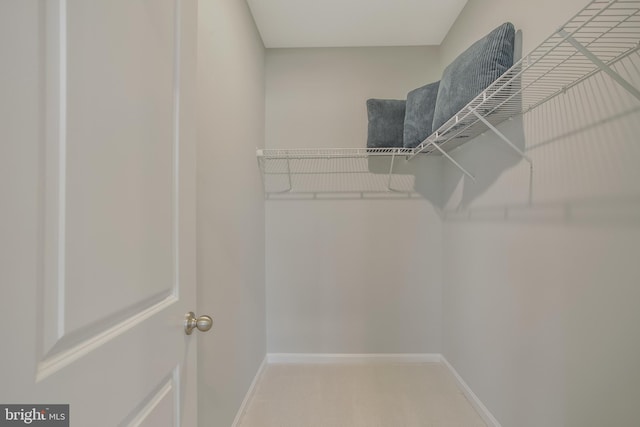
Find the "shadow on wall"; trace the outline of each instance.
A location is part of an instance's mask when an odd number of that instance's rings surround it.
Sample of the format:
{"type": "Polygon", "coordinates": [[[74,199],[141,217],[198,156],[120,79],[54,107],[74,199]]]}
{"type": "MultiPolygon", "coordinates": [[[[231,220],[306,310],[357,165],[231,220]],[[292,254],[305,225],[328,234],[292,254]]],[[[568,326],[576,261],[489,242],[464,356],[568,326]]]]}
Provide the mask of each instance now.
{"type": "MultiPolygon", "coordinates": [[[[527,162],[518,159],[502,141],[488,133],[456,150],[453,157],[478,178],[478,183],[469,182],[452,164],[443,165],[445,234],[444,275],[445,353],[503,425],[534,426],[639,426],[640,416],[637,361],[640,356],[640,339],[634,328],[640,321],[637,302],[640,298],[640,269],[638,261],[640,239],[640,102],[601,72],[515,120],[504,123],[498,128],[521,144],[533,162],[533,175],[527,162]],[[509,167],[508,155],[516,161],[509,167]]],[[[640,87],[640,53],[636,52],[614,66],[617,72],[636,87],[640,87]]]]}
{"type": "Polygon", "coordinates": [[[442,165],[442,160],[439,156],[420,155],[410,160],[406,157],[400,156],[394,159],[387,157],[369,157],[367,166],[371,174],[388,177],[388,185],[395,194],[421,198],[428,200],[439,211],[442,207],[441,187],[442,165]],[[389,178],[389,173],[393,160],[393,173],[389,178]]]}
{"type": "MultiPolygon", "coordinates": [[[[442,215],[446,206],[445,203],[460,186],[460,182],[464,176],[464,196],[460,203],[459,207],[468,205],[477,196],[492,186],[504,171],[517,165],[522,160],[511,148],[506,145],[496,152],[488,151],[479,143],[485,136],[481,136],[469,142],[475,157],[474,163],[478,164],[475,183],[460,173],[457,181],[452,179],[443,182],[443,168],[449,168],[447,160],[438,155],[420,154],[410,160],[408,156],[373,156],[357,158],[346,158],[288,159],[270,160],[262,165],[266,198],[270,200],[342,200],[365,199],[408,199],[427,200],[442,215]]],[[[524,151],[524,138],[521,118],[515,118],[508,121],[503,131],[520,149],[524,151]]]]}
{"type": "MultiPolygon", "coordinates": [[[[267,199],[283,200],[398,199],[426,199],[435,207],[437,212],[442,213],[445,207],[445,202],[459,184],[455,183],[443,187],[443,168],[447,160],[438,155],[421,154],[410,160],[404,156],[374,156],[358,158],[330,158],[276,160],[263,164],[265,190],[267,199]]],[[[505,170],[514,167],[521,159],[508,148],[498,155],[488,154],[483,150],[478,151],[478,157],[487,157],[481,162],[489,167],[482,169],[475,182],[470,180],[464,186],[465,197],[459,206],[466,206],[479,194],[491,186],[505,170]]],[[[522,151],[524,148],[524,137],[521,118],[516,118],[508,121],[509,136],[522,151]]],[[[522,32],[516,31],[514,58],[521,58],[522,44],[522,32]]],[[[514,101],[520,101],[516,92],[514,101]]],[[[513,87],[520,87],[517,81],[513,87]]]]}
{"type": "MultiPolygon", "coordinates": [[[[527,192],[525,196],[527,201],[531,201],[533,194],[533,169],[520,155],[488,130],[465,145],[449,154],[453,157],[474,175],[475,181],[458,170],[448,171],[455,166],[446,163],[442,188],[442,199],[443,203],[440,207],[444,218],[448,211],[452,211],[450,204],[453,199],[457,200],[454,212],[466,211],[476,199],[486,192],[502,175],[505,171],[525,162],[528,169],[528,182],[523,189],[527,192]],[[464,151],[463,160],[457,160],[457,153],[464,151]],[[472,157],[472,162],[466,159],[472,157]],[[491,147],[487,147],[490,143],[491,147]]],[[[510,119],[498,126],[499,131],[511,141],[520,151],[525,151],[525,139],[522,115],[510,119]]],[[[448,162],[444,158],[442,162],[448,162]]]]}
{"type": "MultiPolygon", "coordinates": [[[[443,166],[443,219],[451,221],[499,221],[595,223],[618,225],[640,222],[640,174],[637,165],[640,158],[640,146],[637,142],[640,134],[640,101],[627,92],[604,73],[599,73],[523,115],[503,123],[498,128],[503,133],[532,159],[532,167],[489,131],[454,152],[452,157],[476,176],[476,183],[466,177],[452,165],[443,166]]],[[[640,87],[640,53],[636,52],[614,66],[617,72],[636,87],[640,87]]]]}
{"type": "Polygon", "coordinates": [[[405,199],[428,200],[436,207],[441,208],[441,158],[434,156],[419,156],[411,160],[404,156],[389,157],[385,156],[364,157],[284,159],[270,160],[262,164],[266,198],[270,200],[344,200],[365,199],[369,200],[384,199],[405,199]],[[393,161],[393,173],[390,172],[393,161]]]}
{"type": "MultiPolygon", "coordinates": [[[[636,166],[640,158],[640,146],[637,142],[640,131],[640,101],[631,95],[604,73],[598,73],[523,115],[514,117],[496,126],[506,137],[532,160],[532,166],[490,130],[450,152],[459,163],[475,176],[475,182],[467,177],[446,159],[440,156],[420,155],[411,160],[399,155],[393,161],[393,174],[389,174],[392,159],[388,157],[302,160],[273,166],[265,186],[276,190],[266,193],[269,199],[319,200],[362,199],[427,199],[446,221],[495,221],[629,224],[640,221],[640,169],[636,166]],[[292,184],[287,171],[297,173],[292,184]],[[282,191],[293,186],[295,192],[282,191]]],[[[613,65],[614,70],[635,87],[640,87],[640,50],[613,65]]],[[[518,58],[522,39],[518,32],[516,43],[518,58]]]]}

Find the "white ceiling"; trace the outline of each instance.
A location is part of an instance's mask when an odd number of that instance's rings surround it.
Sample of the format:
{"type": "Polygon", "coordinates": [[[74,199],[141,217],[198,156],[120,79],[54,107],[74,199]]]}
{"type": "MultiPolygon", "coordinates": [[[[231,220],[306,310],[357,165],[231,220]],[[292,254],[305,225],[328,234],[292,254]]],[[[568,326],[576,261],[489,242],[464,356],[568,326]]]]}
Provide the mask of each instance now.
{"type": "Polygon", "coordinates": [[[266,48],[295,47],[390,46],[435,45],[440,44],[468,0],[247,0],[266,48]]]}

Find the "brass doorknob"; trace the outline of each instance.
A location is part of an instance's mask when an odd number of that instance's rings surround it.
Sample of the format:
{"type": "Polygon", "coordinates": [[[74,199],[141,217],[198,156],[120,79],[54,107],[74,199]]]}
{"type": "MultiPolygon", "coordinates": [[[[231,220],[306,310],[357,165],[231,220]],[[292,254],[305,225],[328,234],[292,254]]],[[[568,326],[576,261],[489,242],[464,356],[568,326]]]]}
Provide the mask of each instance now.
{"type": "Polygon", "coordinates": [[[211,329],[213,321],[211,317],[206,315],[203,315],[196,318],[195,314],[192,312],[188,312],[185,316],[185,332],[187,335],[191,335],[193,330],[196,328],[200,331],[205,332],[211,329]]]}

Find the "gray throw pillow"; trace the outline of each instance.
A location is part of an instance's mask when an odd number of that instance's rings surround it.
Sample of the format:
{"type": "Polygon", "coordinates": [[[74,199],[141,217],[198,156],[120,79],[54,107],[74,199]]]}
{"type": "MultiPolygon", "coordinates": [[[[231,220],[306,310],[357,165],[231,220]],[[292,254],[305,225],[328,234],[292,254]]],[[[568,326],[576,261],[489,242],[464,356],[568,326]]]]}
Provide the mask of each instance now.
{"type": "Polygon", "coordinates": [[[437,130],[513,65],[513,61],[515,30],[513,24],[505,23],[475,43],[460,55],[450,64],[445,68],[439,87],[433,121],[433,131],[437,130]]]}
{"type": "Polygon", "coordinates": [[[403,133],[406,101],[402,100],[370,99],[366,101],[368,116],[368,132],[367,147],[371,148],[394,147],[403,147],[403,133]]]}
{"type": "Polygon", "coordinates": [[[440,82],[435,82],[413,90],[407,94],[406,109],[404,123],[404,129],[403,144],[405,148],[414,148],[426,139],[432,132],[432,125],[439,85],[440,82]]]}

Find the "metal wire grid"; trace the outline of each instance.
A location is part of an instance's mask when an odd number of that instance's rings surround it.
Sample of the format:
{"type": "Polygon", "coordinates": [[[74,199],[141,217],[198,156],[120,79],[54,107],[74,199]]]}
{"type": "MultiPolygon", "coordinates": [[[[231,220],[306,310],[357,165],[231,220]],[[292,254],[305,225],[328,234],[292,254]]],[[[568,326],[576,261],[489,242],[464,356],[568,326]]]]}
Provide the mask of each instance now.
{"type": "Polygon", "coordinates": [[[448,151],[487,130],[487,126],[480,117],[493,125],[530,110],[571,88],[602,69],[597,62],[611,66],[640,48],[640,0],[622,0],[612,1],[594,0],[555,33],[519,61],[484,91],[475,98],[457,114],[444,124],[415,149],[413,155],[422,152],[430,153],[439,151],[435,146],[448,151]],[[596,61],[579,50],[571,41],[579,43],[592,54],[596,61]]]}
{"type": "Polygon", "coordinates": [[[268,158],[259,158],[266,193],[383,193],[391,191],[396,192],[410,193],[414,192],[415,176],[408,174],[390,174],[391,157],[369,157],[365,155],[357,156],[328,157],[314,156],[312,152],[307,152],[308,157],[268,158]]]}
{"type": "Polygon", "coordinates": [[[292,149],[270,149],[258,150],[257,155],[265,160],[274,159],[306,159],[351,158],[365,158],[373,156],[408,155],[412,155],[415,149],[407,148],[395,148],[389,147],[387,148],[314,148],[292,149]]]}
{"type": "MultiPolygon", "coordinates": [[[[573,87],[600,70],[607,72],[630,92],[640,99],[640,91],[610,72],[610,67],[640,49],[640,0],[594,0],[572,18],[566,24],[508,70],[498,79],[414,149],[396,148],[277,149],[258,150],[258,158],[263,175],[286,173],[290,181],[292,175],[356,174],[369,172],[361,169],[367,162],[344,163],[320,162],[320,160],[341,158],[366,159],[372,156],[404,156],[411,158],[418,154],[445,153],[466,142],[502,121],[526,112],[573,87]],[[293,160],[317,160],[312,163],[299,162],[292,167],[293,160]],[[285,161],[277,166],[268,164],[274,160],[285,161]],[[286,172],[281,168],[287,164],[289,168],[286,172]]],[[[390,175],[379,189],[383,190],[391,180],[390,175]]],[[[294,186],[289,186],[289,191],[295,191],[294,186]]]]}

